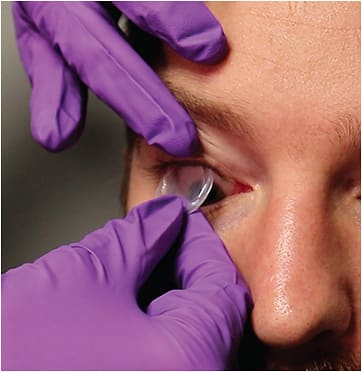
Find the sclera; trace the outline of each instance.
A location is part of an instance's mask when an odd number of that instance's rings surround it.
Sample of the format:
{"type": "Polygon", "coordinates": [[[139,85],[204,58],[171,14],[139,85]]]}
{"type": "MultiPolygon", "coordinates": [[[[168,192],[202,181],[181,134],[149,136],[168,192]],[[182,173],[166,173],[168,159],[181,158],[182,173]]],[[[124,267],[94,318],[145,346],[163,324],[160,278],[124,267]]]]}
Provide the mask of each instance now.
{"type": "Polygon", "coordinates": [[[211,169],[200,165],[187,165],[183,166],[171,166],[161,180],[156,190],[156,195],[159,196],[171,194],[180,196],[187,200],[188,204],[186,208],[189,213],[191,213],[198,209],[204,202],[207,198],[212,188],[214,179],[211,169]]]}

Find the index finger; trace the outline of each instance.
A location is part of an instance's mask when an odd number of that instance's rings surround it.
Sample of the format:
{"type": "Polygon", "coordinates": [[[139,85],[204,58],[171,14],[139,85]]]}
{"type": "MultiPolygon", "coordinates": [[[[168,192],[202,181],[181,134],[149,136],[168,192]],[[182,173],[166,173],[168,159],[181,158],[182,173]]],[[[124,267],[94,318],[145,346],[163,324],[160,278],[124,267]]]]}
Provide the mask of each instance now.
{"type": "Polygon", "coordinates": [[[189,215],[187,223],[180,245],[180,251],[177,260],[177,275],[183,288],[200,287],[214,285],[221,287],[225,287],[231,284],[243,284],[243,280],[225,248],[223,243],[217,235],[200,211],[189,215]]]}
{"type": "Polygon", "coordinates": [[[126,120],[127,124],[138,134],[145,138],[149,144],[156,145],[170,154],[177,156],[187,156],[194,152],[198,144],[196,130],[192,120],[159,78],[153,71],[124,40],[107,12],[97,2],[36,2],[29,4],[25,2],[20,4],[29,15],[31,20],[52,45],[60,49],[62,55],[69,66],[76,71],[81,80],[103,101],[126,120]]]}

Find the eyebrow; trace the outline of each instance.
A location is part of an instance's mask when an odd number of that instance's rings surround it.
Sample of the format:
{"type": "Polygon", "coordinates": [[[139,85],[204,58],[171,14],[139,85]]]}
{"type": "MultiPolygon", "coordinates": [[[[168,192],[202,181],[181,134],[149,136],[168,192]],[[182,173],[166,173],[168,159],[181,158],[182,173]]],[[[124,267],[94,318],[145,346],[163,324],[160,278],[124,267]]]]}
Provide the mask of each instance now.
{"type": "Polygon", "coordinates": [[[223,103],[209,100],[205,97],[201,98],[176,85],[171,81],[165,79],[164,82],[171,91],[178,101],[189,113],[195,121],[198,121],[214,127],[248,139],[251,141],[255,142],[257,138],[256,132],[252,124],[253,120],[246,112],[242,105],[237,105],[237,109],[240,114],[235,114],[231,109],[236,104],[231,104],[227,105],[223,103]]]}
{"type": "MultiPolygon", "coordinates": [[[[247,112],[244,105],[227,104],[209,100],[205,97],[201,98],[187,91],[183,88],[174,84],[171,80],[163,79],[164,82],[171,91],[178,101],[189,113],[195,121],[199,121],[206,124],[242,137],[255,143],[258,138],[256,131],[253,125],[254,120],[247,112]],[[235,114],[231,109],[235,106],[240,114],[235,114]]],[[[324,131],[330,143],[344,147],[345,151],[354,150],[361,147],[361,123],[360,118],[352,114],[345,113],[336,116],[335,118],[325,117],[325,120],[333,124],[329,129],[325,128],[324,131]]],[[[320,126],[317,127],[321,130],[320,126]]]]}

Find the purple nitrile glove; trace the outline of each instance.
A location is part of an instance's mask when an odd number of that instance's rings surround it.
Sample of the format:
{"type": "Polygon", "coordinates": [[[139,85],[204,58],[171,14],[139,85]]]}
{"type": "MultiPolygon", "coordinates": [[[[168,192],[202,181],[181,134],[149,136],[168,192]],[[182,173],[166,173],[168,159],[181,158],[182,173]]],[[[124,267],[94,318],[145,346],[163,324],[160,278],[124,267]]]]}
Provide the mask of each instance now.
{"type": "Polygon", "coordinates": [[[134,208],[125,219],[112,220],[102,228],[86,236],[82,241],[55,249],[33,263],[23,265],[2,275],[2,369],[11,370],[204,370],[225,369],[241,338],[250,302],[248,291],[220,240],[200,212],[188,216],[180,198],[165,196],[134,208]],[[178,245],[176,269],[181,289],[168,292],[154,300],[145,312],[140,311],[136,299],[138,290],[161,259],[176,241],[178,245]]]}
{"type": "MultiPolygon", "coordinates": [[[[196,149],[197,137],[192,120],[157,76],[128,44],[122,36],[114,20],[101,4],[94,2],[51,2],[15,2],[13,9],[17,42],[22,60],[32,85],[31,108],[31,126],[33,137],[46,148],[51,151],[59,151],[75,142],[83,129],[87,93],[86,86],[118,114],[123,117],[134,131],[144,137],[149,144],[157,145],[173,156],[188,156],[196,149]]],[[[215,63],[224,56],[227,46],[221,26],[204,4],[197,2],[129,2],[113,2],[114,8],[128,16],[135,24],[167,43],[184,57],[196,62],[215,63]]]]}

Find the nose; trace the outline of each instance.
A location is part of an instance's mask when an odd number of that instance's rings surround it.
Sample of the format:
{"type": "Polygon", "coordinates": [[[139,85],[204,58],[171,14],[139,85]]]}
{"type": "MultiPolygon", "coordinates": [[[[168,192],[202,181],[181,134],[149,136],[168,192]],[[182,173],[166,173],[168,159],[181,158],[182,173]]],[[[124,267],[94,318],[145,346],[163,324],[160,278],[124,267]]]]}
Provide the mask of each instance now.
{"type": "Polygon", "coordinates": [[[244,266],[247,280],[253,296],[254,306],[251,319],[255,334],[263,343],[276,347],[284,348],[299,345],[325,333],[337,336],[345,332],[349,325],[351,314],[345,275],[345,255],[335,219],[323,194],[311,189],[284,191],[283,195],[274,195],[266,201],[262,211],[255,217],[254,230],[249,236],[255,237],[248,241],[244,266]]]}

